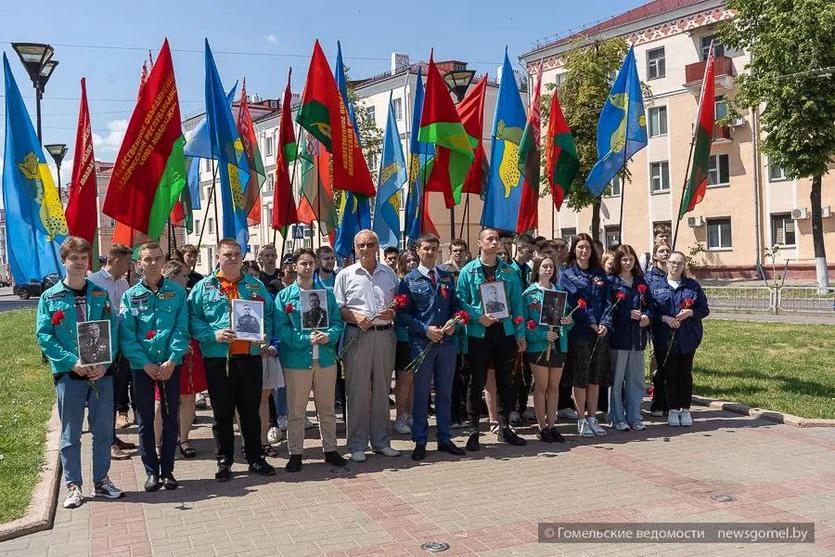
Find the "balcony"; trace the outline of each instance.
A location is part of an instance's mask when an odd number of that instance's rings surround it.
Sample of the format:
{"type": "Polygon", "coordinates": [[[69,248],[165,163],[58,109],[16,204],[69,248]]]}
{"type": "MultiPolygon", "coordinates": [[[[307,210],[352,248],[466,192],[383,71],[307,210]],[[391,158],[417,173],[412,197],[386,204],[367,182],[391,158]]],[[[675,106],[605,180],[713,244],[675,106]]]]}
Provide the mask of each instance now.
{"type": "MultiPolygon", "coordinates": [[[[717,89],[723,89],[728,90],[732,88],[733,84],[734,69],[732,59],[726,56],[716,56],[714,60],[714,72],[717,89]]],[[[700,93],[706,65],[706,61],[701,61],[696,63],[690,64],[685,67],[685,75],[686,81],[684,86],[693,93],[697,95],[700,93]]]]}
{"type": "Polygon", "coordinates": [[[731,135],[729,126],[722,126],[714,125],[713,136],[713,143],[723,143],[731,141],[731,135]]]}

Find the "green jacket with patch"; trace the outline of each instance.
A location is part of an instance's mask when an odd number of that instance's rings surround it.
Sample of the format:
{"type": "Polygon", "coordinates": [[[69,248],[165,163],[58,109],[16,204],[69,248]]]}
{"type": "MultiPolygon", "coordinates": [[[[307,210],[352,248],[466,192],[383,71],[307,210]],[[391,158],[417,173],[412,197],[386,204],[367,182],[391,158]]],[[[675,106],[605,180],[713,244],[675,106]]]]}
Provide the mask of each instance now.
{"type": "Polygon", "coordinates": [[[171,359],[176,365],[181,364],[189,344],[187,294],[184,288],[169,279],[163,279],[158,291],[154,292],[141,282],[128,289],[122,297],[119,314],[120,346],[132,369],[142,370],[148,363],[161,364],[171,359]]]}

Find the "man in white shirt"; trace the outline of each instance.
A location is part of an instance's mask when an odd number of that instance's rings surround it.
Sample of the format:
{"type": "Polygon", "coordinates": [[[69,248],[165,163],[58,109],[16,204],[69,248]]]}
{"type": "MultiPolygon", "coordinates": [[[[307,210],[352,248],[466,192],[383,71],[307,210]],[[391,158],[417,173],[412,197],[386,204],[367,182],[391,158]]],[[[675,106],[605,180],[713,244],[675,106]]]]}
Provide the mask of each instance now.
{"type": "MultiPolygon", "coordinates": [[[[120,351],[114,361],[114,405],[116,413],[116,418],[114,424],[114,442],[111,448],[111,458],[115,460],[124,460],[130,458],[130,454],[124,451],[136,448],[135,444],[120,440],[115,434],[115,430],[127,427],[130,423],[128,417],[128,409],[133,406],[135,410],[131,388],[131,375],[129,365],[120,351]]],[[[132,250],[127,246],[120,244],[113,244],[108,253],[105,265],[98,271],[89,275],[88,280],[107,291],[112,306],[118,308],[123,294],[129,288],[129,284],[124,277],[131,265],[132,250]]]]}
{"type": "Polygon", "coordinates": [[[393,326],[395,311],[391,308],[399,283],[394,271],[386,265],[377,262],[379,239],[373,231],[365,229],[355,236],[355,249],[359,256],[357,263],[348,266],[336,276],[334,293],[346,326],[342,354],[346,379],[346,426],[347,448],[354,462],[364,462],[369,441],[374,452],[388,456],[399,456],[399,452],[391,447],[388,428],[390,411],[388,398],[395,358],[396,337],[393,326]]]}

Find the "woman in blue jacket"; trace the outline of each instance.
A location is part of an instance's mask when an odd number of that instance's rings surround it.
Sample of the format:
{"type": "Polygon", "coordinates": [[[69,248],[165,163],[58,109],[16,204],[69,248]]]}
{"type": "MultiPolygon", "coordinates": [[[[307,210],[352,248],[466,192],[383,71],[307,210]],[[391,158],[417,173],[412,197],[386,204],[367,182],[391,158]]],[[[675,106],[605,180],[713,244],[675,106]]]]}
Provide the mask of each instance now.
{"type": "Polygon", "coordinates": [[[637,431],[646,429],[641,420],[640,410],[644,389],[644,352],[647,343],[648,329],[652,315],[649,300],[649,292],[633,248],[628,245],[620,245],[614,253],[613,272],[609,277],[613,300],[612,321],[613,329],[610,340],[613,379],[609,393],[609,418],[616,431],[627,431],[631,428],[637,431]]]}
{"type": "MultiPolygon", "coordinates": [[[[573,322],[572,317],[565,317],[565,310],[560,314],[559,325],[555,327],[541,324],[541,318],[545,305],[545,291],[564,291],[558,287],[554,287],[552,281],[558,271],[554,259],[546,256],[534,259],[530,279],[532,283],[523,294],[524,317],[527,324],[526,331],[526,359],[530,366],[534,377],[534,409],[539,429],[538,438],[544,442],[564,442],[564,438],[555,426],[558,401],[558,389],[560,382],[568,344],[568,333],[573,322]]],[[[557,322],[551,307],[552,316],[546,315],[546,321],[557,322]]]]}
{"type": "MultiPolygon", "coordinates": [[[[650,373],[652,384],[652,399],[650,407],[651,416],[662,417],[667,411],[668,407],[666,399],[664,375],[658,364],[653,342],[650,348],[650,373]]],[[[644,277],[649,287],[657,280],[666,281],[666,262],[672,250],[669,244],[665,241],[659,241],[654,245],[651,264],[648,268],[644,277]]]]}
{"type": "Polygon", "coordinates": [[[667,271],[666,280],[656,280],[650,286],[650,294],[653,304],[652,330],[655,353],[660,369],[664,374],[667,400],[669,407],[668,424],[672,426],[691,426],[693,422],[689,411],[692,394],[692,368],[694,356],[703,336],[702,320],[710,314],[705,294],[697,281],[687,276],[685,254],[675,251],[670,254],[666,264],[667,271]]]}
{"type": "Polygon", "coordinates": [[[606,432],[599,424],[596,417],[600,384],[606,384],[609,359],[608,340],[604,338],[611,328],[610,308],[611,304],[608,282],[600,264],[599,258],[594,249],[592,238],[587,233],[581,233],[573,238],[566,265],[560,277],[560,286],[568,293],[567,304],[569,310],[581,306],[573,315],[576,326],[570,331],[565,373],[570,374],[573,387],[573,395],[578,413],[578,433],[584,437],[605,436],[606,432]]]}

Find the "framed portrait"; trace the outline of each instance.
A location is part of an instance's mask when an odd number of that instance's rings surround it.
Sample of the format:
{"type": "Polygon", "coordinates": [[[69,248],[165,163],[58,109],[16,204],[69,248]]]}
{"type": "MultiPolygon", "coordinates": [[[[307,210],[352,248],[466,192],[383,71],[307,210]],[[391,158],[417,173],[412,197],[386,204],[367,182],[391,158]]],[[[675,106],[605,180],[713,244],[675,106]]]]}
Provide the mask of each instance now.
{"type": "Polygon", "coordinates": [[[539,324],[554,327],[560,326],[560,320],[564,314],[567,297],[566,292],[550,291],[543,291],[543,302],[542,309],[540,316],[539,324]]]}
{"type": "Polygon", "coordinates": [[[232,328],[237,340],[245,340],[262,343],[264,334],[264,306],[262,301],[250,300],[232,299],[232,328]]]}
{"type": "Polygon", "coordinates": [[[302,330],[321,330],[329,327],[329,318],[327,306],[327,291],[323,289],[316,289],[312,290],[300,290],[301,326],[302,330]]]}
{"type": "Polygon", "coordinates": [[[501,319],[509,317],[508,303],[503,282],[498,281],[483,283],[480,287],[480,291],[483,313],[487,314],[496,319],[501,319]]]}
{"type": "Polygon", "coordinates": [[[110,322],[107,320],[95,320],[93,321],[85,321],[77,323],[77,341],[79,349],[79,360],[81,365],[89,366],[98,365],[107,365],[112,362],[111,351],[111,335],[110,322]]]}

